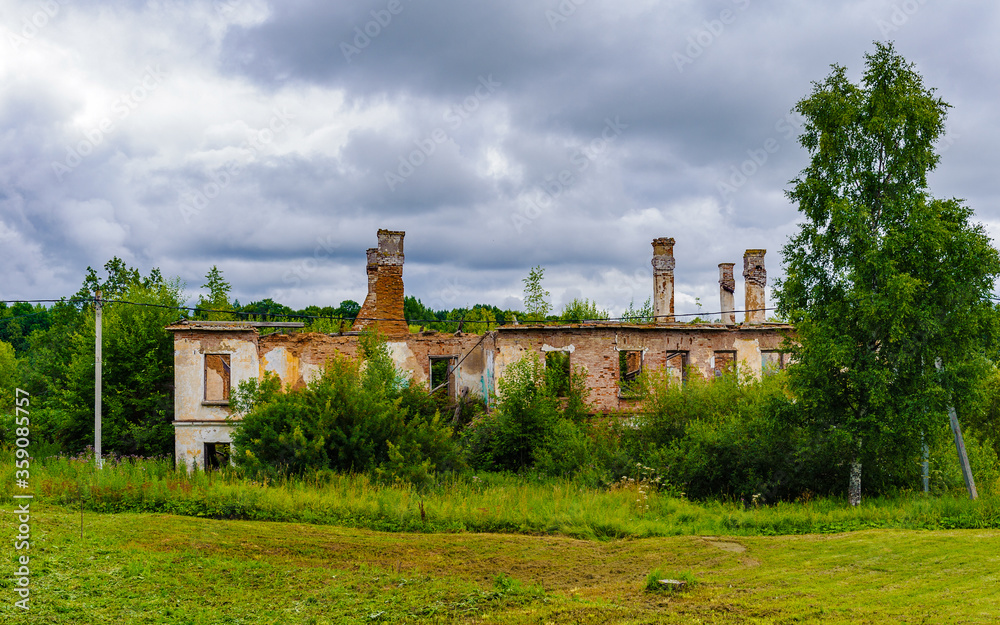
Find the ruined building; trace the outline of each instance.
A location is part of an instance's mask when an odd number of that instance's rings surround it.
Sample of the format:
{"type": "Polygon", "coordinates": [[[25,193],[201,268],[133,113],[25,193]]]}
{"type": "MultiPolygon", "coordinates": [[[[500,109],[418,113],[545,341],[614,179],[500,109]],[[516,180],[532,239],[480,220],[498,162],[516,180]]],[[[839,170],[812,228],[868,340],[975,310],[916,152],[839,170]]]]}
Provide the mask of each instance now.
{"type": "Polygon", "coordinates": [[[764,321],[766,275],[763,250],[747,250],[744,259],[746,302],[744,323],[735,324],[733,263],[720,263],[720,323],[678,323],[674,314],[674,239],[660,238],[653,240],[654,323],[640,324],[603,321],[557,325],[527,324],[502,326],[484,334],[442,333],[434,331],[410,333],[403,315],[403,232],[379,230],[378,247],[367,250],[368,293],[352,331],[338,334],[297,333],[260,335],[258,328],[276,324],[249,322],[182,321],[166,328],[175,335],[175,447],[177,460],[200,466],[212,463],[229,444],[232,426],[228,421],[230,392],[242,381],[272,372],[288,387],[300,386],[317,376],[325,362],[336,353],[357,356],[359,330],[376,329],[385,336],[394,362],[417,382],[447,389],[448,394],[471,393],[489,401],[507,365],[535,353],[549,366],[584,370],[594,408],[603,412],[636,410],[639,404],[627,385],[645,368],[665,368],[681,382],[689,375],[717,376],[737,366],[758,375],[787,364],[779,349],[788,326],[764,321]]]}

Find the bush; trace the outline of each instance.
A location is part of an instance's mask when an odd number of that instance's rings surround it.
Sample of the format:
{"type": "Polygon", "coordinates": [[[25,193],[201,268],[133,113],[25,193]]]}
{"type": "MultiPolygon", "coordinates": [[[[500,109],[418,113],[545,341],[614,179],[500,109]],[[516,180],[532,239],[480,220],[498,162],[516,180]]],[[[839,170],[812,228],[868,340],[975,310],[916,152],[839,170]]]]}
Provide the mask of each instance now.
{"type": "Polygon", "coordinates": [[[253,475],[301,475],[317,471],[363,472],[378,470],[378,474],[390,480],[403,479],[424,485],[435,470],[453,470],[462,466],[449,427],[443,424],[438,411],[429,412],[434,405],[420,400],[421,389],[413,386],[396,368],[383,341],[372,335],[363,335],[360,341],[364,362],[338,355],[328,362],[319,378],[300,389],[282,390],[279,378],[271,374],[241,384],[234,395],[234,407],[243,419],[234,422],[234,462],[253,475]]]}
{"type": "Polygon", "coordinates": [[[748,504],[793,499],[806,492],[835,492],[846,480],[846,469],[839,454],[840,442],[835,436],[822,437],[796,425],[797,409],[787,390],[786,377],[782,374],[760,378],[732,373],[710,381],[692,374],[685,385],[679,385],[665,372],[653,372],[642,381],[648,413],[635,419],[635,427],[623,429],[624,444],[632,456],[654,469],[666,482],[697,499],[719,496],[741,499],[748,504]]]}
{"type": "Polygon", "coordinates": [[[554,368],[546,368],[538,356],[534,354],[510,365],[498,382],[499,395],[495,410],[470,424],[462,437],[472,466],[477,469],[518,471],[537,466],[546,472],[564,476],[574,472],[590,459],[592,447],[587,439],[584,422],[588,412],[585,376],[579,370],[568,376],[554,368]]]}

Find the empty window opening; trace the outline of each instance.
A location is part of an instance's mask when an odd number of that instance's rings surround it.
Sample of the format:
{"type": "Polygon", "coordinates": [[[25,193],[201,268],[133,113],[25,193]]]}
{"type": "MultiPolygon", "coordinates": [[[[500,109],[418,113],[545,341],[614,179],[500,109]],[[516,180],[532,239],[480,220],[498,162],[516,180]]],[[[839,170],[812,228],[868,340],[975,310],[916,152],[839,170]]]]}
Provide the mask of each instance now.
{"type": "Polygon", "coordinates": [[[204,448],[204,466],[206,470],[221,469],[222,467],[229,466],[231,462],[231,447],[230,443],[205,443],[204,448]]]}
{"type": "Polygon", "coordinates": [[[627,397],[638,395],[638,380],[642,372],[643,360],[643,352],[640,350],[619,350],[619,386],[620,396],[627,397]]]}
{"type": "Polygon", "coordinates": [[[667,352],[666,361],[666,365],[667,371],[671,378],[679,383],[683,384],[687,382],[688,364],[688,352],[684,351],[667,352]]]}
{"type": "Polygon", "coordinates": [[[228,403],[230,396],[231,373],[230,368],[230,354],[205,354],[205,402],[213,402],[228,403]]]}
{"type": "Polygon", "coordinates": [[[786,364],[784,354],[778,351],[762,351],[762,372],[765,376],[773,374],[785,368],[786,364]]]}
{"type": "Polygon", "coordinates": [[[569,395],[571,375],[570,360],[570,355],[568,352],[556,351],[545,352],[546,378],[547,382],[557,397],[565,397],[569,395]]]}
{"type": "Polygon", "coordinates": [[[443,393],[453,397],[455,393],[454,384],[454,371],[457,364],[457,358],[453,356],[430,356],[430,389],[432,393],[443,393]]]}
{"type": "Polygon", "coordinates": [[[735,372],[736,368],[736,352],[732,351],[716,351],[714,354],[713,368],[715,377],[720,377],[726,374],[735,372]]]}

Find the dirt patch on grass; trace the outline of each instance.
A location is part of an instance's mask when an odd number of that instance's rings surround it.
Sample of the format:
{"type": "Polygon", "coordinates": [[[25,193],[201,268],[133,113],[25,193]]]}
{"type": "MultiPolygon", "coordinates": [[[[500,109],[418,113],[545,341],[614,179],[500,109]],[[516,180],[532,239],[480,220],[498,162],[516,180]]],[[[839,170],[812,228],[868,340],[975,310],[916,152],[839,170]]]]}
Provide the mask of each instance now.
{"type": "Polygon", "coordinates": [[[732,553],[743,553],[747,551],[747,549],[744,545],[734,542],[725,541],[710,539],[705,539],[705,542],[715,548],[732,553]]]}

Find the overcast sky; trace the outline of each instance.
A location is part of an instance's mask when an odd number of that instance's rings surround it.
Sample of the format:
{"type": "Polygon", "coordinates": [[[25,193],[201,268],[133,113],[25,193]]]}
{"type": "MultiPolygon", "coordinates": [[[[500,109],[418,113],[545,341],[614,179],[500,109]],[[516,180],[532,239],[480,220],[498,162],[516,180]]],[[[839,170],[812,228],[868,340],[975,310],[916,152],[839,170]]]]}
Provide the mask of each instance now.
{"type": "Polygon", "coordinates": [[[994,2],[897,1],[817,2],[602,0],[226,0],[178,1],[0,0],[0,299],[55,298],[76,292],[89,265],[98,268],[115,254],[145,273],[154,266],[185,281],[192,302],[212,265],[220,267],[242,304],[270,297],[294,308],[365,299],[365,249],[375,245],[377,228],[405,230],[405,290],[436,310],[480,303],[517,308],[528,269],[541,264],[555,309],[574,297],[587,297],[615,314],[652,294],[651,239],[675,237],[677,313],[718,310],[718,262],[737,262],[737,302],[743,302],[742,255],[745,248],[766,248],[769,283],[781,273],[780,251],[799,218],[783,193],[806,162],[790,109],[839,62],[856,81],[875,40],[890,40],[952,106],[942,162],[930,181],[935,196],[965,198],[993,237],[1000,233],[999,173],[1000,5],[994,2]]]}

